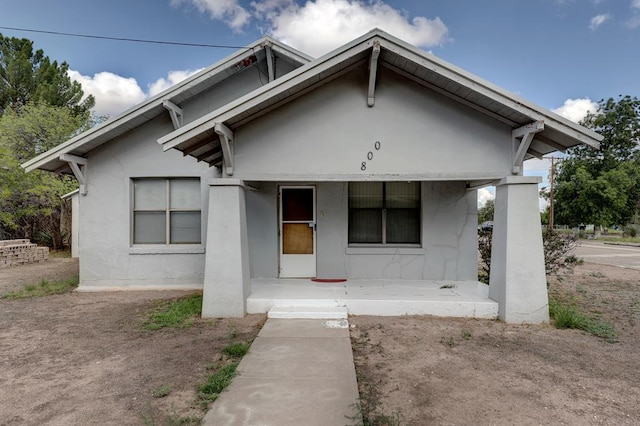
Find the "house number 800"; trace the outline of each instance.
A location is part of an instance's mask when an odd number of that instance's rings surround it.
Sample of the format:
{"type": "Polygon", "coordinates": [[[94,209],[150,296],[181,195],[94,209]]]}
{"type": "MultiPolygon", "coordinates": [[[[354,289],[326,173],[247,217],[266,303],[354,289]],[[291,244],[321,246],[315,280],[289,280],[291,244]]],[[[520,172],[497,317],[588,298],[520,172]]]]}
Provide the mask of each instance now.
{"type": "MultiPolygon", "coordinates": [[[[380,150],[381,146],[381,142],[377,140],[374,144],[374,148],[376,151],[380,150]]],[[[372,151],[368,151],[367,156],[366,156],[368,161],[372,161],[374,156],[372,151]]],[[[366,161],[363,161],[360,167],[361,171],[365,171],[367,167],[367,165],[366,161]]]]}

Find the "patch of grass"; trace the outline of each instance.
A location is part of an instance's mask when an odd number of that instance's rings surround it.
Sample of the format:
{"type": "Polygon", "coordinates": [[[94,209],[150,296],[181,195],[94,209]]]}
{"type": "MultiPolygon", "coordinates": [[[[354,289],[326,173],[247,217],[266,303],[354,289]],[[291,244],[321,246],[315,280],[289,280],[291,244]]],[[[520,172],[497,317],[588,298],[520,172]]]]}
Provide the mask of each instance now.
{"type": "Polygon", "coordinates": [[[147,314],[147,319],[142,323],[141,328],[148,330],[157,330],[163,328],[188,328],[192,326],[195,317],[201,315],[202,301],[202,295],[198,294],[195,294],[183,297],[164,304],[153,311],[147,314]]]}
{"type": "Polygon", "coordinates": [[[62,250],[56,250],[50,249],[49,252],[49,257],[52,258],[71,258],[71,250],[69,247],[68,249],[62,250]]]}
{"type": "Polygon", "coordinates": [[[152,396],[156,398],[161,398],[165,397],[169,395],[171,391],[171,389],[168,385],[164,385],[152,391],[152,396]]]}
{"type": "Polygon", "coordinates": [[[550,300],[549,307],[550,316],[554,319],[554,324],[556,328],[563,329],[578,329],[604,339],[610,342],[616,342],[617,334],[612,324],[598,318],[592,317],[580,311],[578,307],[570,304],[566,304],[556,300],[550,300]]]}
{"type": "Polygon", "coordinates": [[[471,340],[472,338],[472,334],[471,332],[467,330],[463,330],[461,334],[463,338],[463,339],[467,340],[471,340]]]}
{"type": "Polygon", "coordinates": [[[142,413],[141,416],[142,423],[146,426],[179,426],[200,425],[202,421],[202,417],[192,417],[194,416],[184,417],[180,416],[174,413],[163,416],[159,416],[155,414],[153,409],[149,406],[147,411],[142,413]]]}
{"type": "Polygon", "coordinates": [[[236,370],[239,363],[237,361],[224,366],[214,373],[209,376],[206,382],[197,386],[198,395],[200,399],[206,403],[215,401],[220,394],[231,382],[231,381],[236,374],[236,370]]]}
{"type": "Polygon", "coordinates": [[[596,278],[606,278],[606,275],[604,273],[597,271],[596,272],[592,272],[588,274],[590,276],[596,278]]]}
{"type": "Polygon", "coordinates": [[[454,339],[452,338],[454,337],[449,337],[448,339],[443,336],[442,335],[440,342],[440,343],[451,348],[455,346],[456,344],[454,339]]]}
{"type": "Polygon", "coordinates": [[[242,358],[248,351],[250,347],[250,343],[245,343],[241,342],[239,343],[231,344],[222,349],[223,353],[233,358],[242,358]]]}
{"type": "Polygon", "coordinates": [[[1,296],[1,298],[10,299],[21,299],[39,297],[70,292],[78,286],[79,280],[78,276],[73,278],[53,281],[43,280],[38,284],[28,285],[21,290],[7,293],[1,296]]]}

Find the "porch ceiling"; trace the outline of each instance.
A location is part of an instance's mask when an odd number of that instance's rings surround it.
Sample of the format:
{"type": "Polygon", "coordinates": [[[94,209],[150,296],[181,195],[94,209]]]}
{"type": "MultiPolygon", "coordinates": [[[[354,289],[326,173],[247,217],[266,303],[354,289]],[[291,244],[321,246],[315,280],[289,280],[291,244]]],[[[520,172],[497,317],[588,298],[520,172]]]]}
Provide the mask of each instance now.
{"type": "MultiPolygon", "coordinates": [[[[602,136],[554,113],[525,100],[436,57],[418,49],[379,30],[374,31],[331,53],[304,66],[284,77],[233,102],[175,131],[159,140],[165,150],[174,148],[214,165],[219,165],[204,158],[205,151],[189,151],[202,140],[203,134],[209,134],[216,123],[224,123],[232,130],[340,76],[356,67],[366,65],[371,55],[373,45],[379,43],[380,47],[379,65],[404,76],[423,86],[440,93],[466,106],[474,109],[515,129],[539,121],[544,121],[544,129],[537,134],[528,149],[525,158],[538,157],[556,151],[562,151],[582,143],[598,148],[602,136]]],[[[212,153],[218,143],[214,136],[207,148],[212,153]]]]}

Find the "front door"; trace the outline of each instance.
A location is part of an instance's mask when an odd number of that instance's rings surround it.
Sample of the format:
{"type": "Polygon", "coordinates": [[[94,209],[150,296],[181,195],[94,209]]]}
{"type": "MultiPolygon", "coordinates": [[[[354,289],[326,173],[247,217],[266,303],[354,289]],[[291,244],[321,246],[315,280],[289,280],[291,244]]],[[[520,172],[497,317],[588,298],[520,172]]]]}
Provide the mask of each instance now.
{"type": "Polygon", "coordinates": [[[316,277],[316,227],[315,186],[281,186],[279,190],[280,208],[280,224],[279,228],[280,240],[280,277],[284,278],[303,277],[316,277]]]}

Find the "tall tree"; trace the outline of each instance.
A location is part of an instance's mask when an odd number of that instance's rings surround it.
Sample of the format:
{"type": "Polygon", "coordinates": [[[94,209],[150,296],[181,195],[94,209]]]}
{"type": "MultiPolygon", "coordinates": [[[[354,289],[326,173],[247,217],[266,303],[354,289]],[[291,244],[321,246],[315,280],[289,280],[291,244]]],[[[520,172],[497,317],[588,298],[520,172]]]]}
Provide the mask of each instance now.
{"type": "Polygon", "coordinates": [[[637,97],[621,96],[617,101],[612,98],[600,101],[598,111],[588,114],[581,124],[605,136],[599,150],[582,145],[569,150],[567,158],[558,165],[554,191],[554,210],[556,222],[573,226],[583,223],[604,226],[627,223],[638,209],[640,198],[640,101],[637,97]]]}
{"type": "Polygon", "coordinates": [[[88,121],[83,117],[75,115],[66,107],[57,107],[41,103],[23,107],[19,114],[11,110],[0,118],[0,196],[0,239],[13,238],[30,238],[36,242],[52,244],[54,248],[62,248],[63,236],[60,227],[60,218],[63,204],[60,196],[77,188],[77,184],[71,176],[59,176],[52,173],[37,171],[26,173],[20,168],[20,163],[63,142],[88,125],[88,121]]]}
{"type": "Polygon", "coordinates": [[[45,102],[51,105],[69,108],[76,115],[88,116],[95,103],[93,96],[89,96],[83,99],[84,94],[81,86],[77,81],[72,81],[68,74],[69,65],[64,61],[60,64],[56,61],[51,61],[41,49],[34,51],[33,42],[27,39],[9,38],[0,34],[0,115],[4,115],[9,108],[19,112],[27,103],[45,102]]]}

